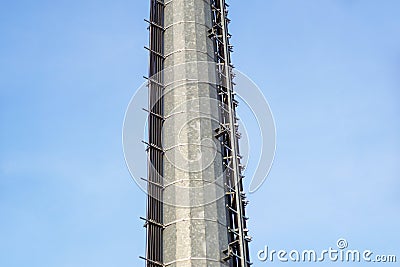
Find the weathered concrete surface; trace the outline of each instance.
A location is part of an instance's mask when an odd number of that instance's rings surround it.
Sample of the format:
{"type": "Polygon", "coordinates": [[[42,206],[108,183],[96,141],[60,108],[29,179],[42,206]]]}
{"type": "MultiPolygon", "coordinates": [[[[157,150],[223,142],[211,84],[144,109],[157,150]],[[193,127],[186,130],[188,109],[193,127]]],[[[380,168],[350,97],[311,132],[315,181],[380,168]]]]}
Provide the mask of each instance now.
{"type": "Polygon", "coordinates": [[[166,118],[163,130],[163,147],[166,151],[164,161],[164,183],[166,187],[164,193],[164,222],[167,226],[163,235],[164,241],[163,253],[166,266],[226,266],[221,260],[223,250],[227,248],[227,237],[225,201],[223,197],[224,191],[222,179],[222,158],[218,141],[214,136],[214,131],[218,126],[219,114],[218,116],[217,92],[214,86],[203,81],[215,83],[215,66],[204,62],[214,63],[214,53],[213,42],[208,36],[208,30],[212,25],[210,2],[202,0],[174,0],[165,7],[165,56],[165,75],[166,93],[164,97],[164,114],[166,118]]]}

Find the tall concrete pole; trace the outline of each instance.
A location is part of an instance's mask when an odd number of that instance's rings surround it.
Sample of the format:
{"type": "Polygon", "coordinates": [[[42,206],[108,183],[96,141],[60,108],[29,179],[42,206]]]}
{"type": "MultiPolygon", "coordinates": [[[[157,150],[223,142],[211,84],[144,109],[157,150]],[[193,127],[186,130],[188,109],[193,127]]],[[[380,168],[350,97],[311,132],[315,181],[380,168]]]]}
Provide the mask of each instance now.
{"type": "Polygon", "coordinates": [[[236,132],[236,120],[231,89],[231,75],[225,15],[225,0],[175,0],[169,1],[151,0],[150,33],[150,70],[149,87],[150,91],[149,108],[149,166],[148,189],[149,193],[146,224],[147,230],[147,247],[146,258],[147,266],[219,266],[248,267],[248,253],[245,238],[245,224],[241,201],[242,196],[241,177],[238,159],[236,132]],[[225,89],[218,86],[221,80],[225,81],[225,89]],[[229,102],[224,104],[223,98],[229,102]]]}
{"type": "Polygon", "coordinates": [[[226,212],[222,175],[222,157],[218,140],[214,137],[218,124],[219,112],[217,102],[218,97],[215,76],[214,46],[208,32],[212,27],[211,5],[208,1],[200,0],[174,0],[165,7],[165,17],[164,54],[169,55],[165,59],[165,76],[164,115],[167,118],[164,123],[163,133],[164,141],[163,146],[166,151],[164,161],[164,185],[167,185],[164,191],[164,223],[166,227],[163,234],[164,246],[164,263],[170,266],[228,266],[220,261],[223,257],[222,252],[228,245],[227,237],[226,212]]]}

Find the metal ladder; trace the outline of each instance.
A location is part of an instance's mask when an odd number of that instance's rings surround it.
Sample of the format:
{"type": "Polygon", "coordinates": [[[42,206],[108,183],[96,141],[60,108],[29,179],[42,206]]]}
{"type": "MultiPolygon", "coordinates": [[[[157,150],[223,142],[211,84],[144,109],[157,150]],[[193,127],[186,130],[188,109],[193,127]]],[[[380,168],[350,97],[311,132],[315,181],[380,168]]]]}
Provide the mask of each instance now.
{"type": "Polygon", "coordinates": [[[165,4],[163,0],[151,0],[150,13],[149,27],[150,41],[148,50],[150,54],[148,83],[149,93],[148,127],[149,137],[147,149],[148,161],[148,170],[147,191],[148,195],[147,202],[147,215],[145,219],[144,217],[147,237],[146,244],[146,257],[140,257],[146,261],[146,267],[155,267],[164,266],[163,261],[163,231],[165,227],[163,224],[163,208],[162,204],[163,194],[163,157],[164,152],[162,148],[161,132],[164,121],[163,93],[165,88],[163,82],[164,58],[164,14],[165,4]]]}

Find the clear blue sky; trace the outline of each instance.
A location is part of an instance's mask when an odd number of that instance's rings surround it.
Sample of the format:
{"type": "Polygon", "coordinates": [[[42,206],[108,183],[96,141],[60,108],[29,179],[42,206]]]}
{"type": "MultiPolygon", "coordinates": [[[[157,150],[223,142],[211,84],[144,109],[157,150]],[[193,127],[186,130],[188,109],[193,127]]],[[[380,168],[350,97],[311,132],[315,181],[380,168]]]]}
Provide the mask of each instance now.
{"type": "MultiPolygon", "coordinates": [[[[142,20],[148,16],[148,1],[104,0],[34,1],[1,1],[0,17],[0,267],[75,267],[144,266],[138,256],[144,254],[145,233],[139,217],[145,215],[145,196],[131,179],[124,163],[121,141],[122,123],[126,106],[147,71],[147,53],[142,47],[147,44],[146,24],[142,20]]],[[[277,154],[270,176],[259,191],[251,195],[248,213],[251,219],[249,227],[254,240],[251,246],[255,266],[267,265],[256,260],[256,252],[267,245],[275,249],[324,249],[334,245],[338,238],[345,237],[352,249],[370,249],[382,254],[396,254],[400,260],[400,89],[400,1],[334,0],[316,1],[255,0],[251,1],[230,1],[235,64],[238,69],[251,77],[262,89],[271,106],[277,124],[277,154]]]]}

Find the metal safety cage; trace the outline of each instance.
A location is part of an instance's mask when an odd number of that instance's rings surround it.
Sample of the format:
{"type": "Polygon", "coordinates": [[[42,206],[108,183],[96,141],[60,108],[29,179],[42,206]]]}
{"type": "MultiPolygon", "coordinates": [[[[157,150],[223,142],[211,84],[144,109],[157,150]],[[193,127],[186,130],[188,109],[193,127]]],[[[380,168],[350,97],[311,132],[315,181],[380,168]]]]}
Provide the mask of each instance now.
{"type": "Polygon", "coordinates": [[[145,20],[149,24],[148,28],[150,37],[149,48],[145,47],[150,53],[148,85],[149,92],[148,125],[148,141],[147,152],[148,156],[147,207],[147,215],[145,219],[146,235],[147,235],[146,246],[146,256],[144,259],[147,267],[156,267],[163,266],[163,208],[162,204],[163,194],[163,156],[164,152],[162,148],[161,132],[164,121],[163,114],[163,97],[164,87],[163,83],[164,55],[164,11],[165,5],[163,0],[151,0],[150,13],[150,20],[145,20]]]}

